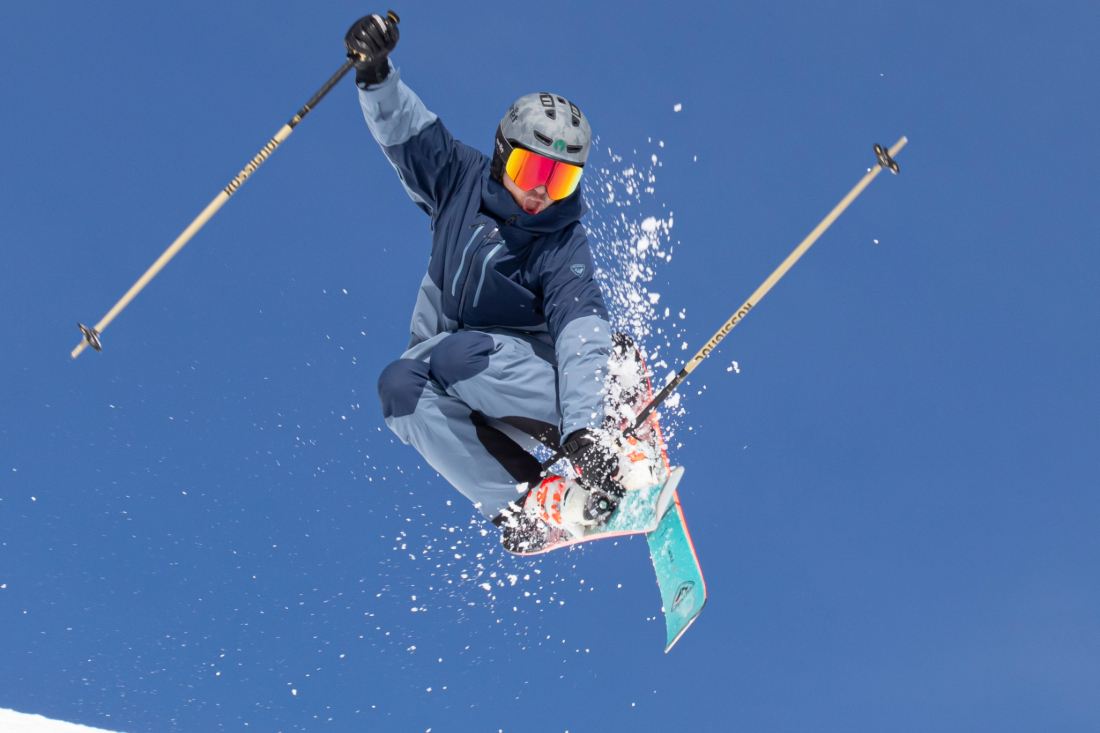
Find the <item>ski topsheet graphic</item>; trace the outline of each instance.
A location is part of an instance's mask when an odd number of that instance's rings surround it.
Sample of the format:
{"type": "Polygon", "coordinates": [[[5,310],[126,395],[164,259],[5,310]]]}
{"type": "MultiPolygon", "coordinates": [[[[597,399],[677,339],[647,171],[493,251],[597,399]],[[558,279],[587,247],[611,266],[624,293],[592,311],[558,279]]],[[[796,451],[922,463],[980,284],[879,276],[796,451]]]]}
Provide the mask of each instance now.
{"type": "Polygon", "coordinates": [[[662,518],[656,530],[648,534],[647,538],[661,596],[666,624],[666,654],[701,612],[707,600],[705,584],[677,495],[672,496],[672,505],[662,518]]]}

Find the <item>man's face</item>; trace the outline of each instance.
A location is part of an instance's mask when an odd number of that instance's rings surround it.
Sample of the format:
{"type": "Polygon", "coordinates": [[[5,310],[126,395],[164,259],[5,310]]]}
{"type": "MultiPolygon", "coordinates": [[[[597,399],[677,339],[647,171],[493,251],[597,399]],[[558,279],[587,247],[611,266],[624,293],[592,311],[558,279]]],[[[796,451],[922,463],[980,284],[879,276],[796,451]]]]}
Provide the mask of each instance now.
{"type": "Polygon", "coordinates": [[[547,194],[547,189],[545,185],[541,185],[529,191],[522,191],[505,172],[502,178],[503,184],[518,205],[528,214],[539,214],[555,202],[547,194]]]}

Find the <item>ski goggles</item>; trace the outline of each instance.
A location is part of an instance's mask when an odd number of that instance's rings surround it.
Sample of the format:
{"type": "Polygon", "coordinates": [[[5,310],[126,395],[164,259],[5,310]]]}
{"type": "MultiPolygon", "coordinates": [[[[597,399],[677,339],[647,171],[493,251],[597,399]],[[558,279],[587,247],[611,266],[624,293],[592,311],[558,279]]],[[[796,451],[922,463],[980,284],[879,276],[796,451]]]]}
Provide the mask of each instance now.
{"type": "Polygon", "coordinates": [[[554,160],[522,148],[514,147],[506,161],[506,172],[520,190],[529,191],[541,185],[545,185],[549,199],[557,201],[567,198],[576,190],[583,172],[582,167],[554,160]]]}

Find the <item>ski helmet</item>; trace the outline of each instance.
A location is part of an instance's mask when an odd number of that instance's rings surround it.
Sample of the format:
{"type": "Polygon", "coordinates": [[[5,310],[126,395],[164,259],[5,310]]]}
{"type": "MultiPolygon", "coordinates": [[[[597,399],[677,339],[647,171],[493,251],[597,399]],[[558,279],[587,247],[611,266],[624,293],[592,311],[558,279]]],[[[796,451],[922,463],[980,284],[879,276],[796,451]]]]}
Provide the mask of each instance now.
{"type": "Polygon", "coordinates": [[[512,105],[499,124],[496,134],[493,159],[490,174],[496,180],[502,182],[508,159],[514,148],[519,147],[556,161],[583,167],[589,152],[591,141],[591,130],[587,119],[576,105],[563,97],[547,93],[536,93],[523,96],[512,105]]]}

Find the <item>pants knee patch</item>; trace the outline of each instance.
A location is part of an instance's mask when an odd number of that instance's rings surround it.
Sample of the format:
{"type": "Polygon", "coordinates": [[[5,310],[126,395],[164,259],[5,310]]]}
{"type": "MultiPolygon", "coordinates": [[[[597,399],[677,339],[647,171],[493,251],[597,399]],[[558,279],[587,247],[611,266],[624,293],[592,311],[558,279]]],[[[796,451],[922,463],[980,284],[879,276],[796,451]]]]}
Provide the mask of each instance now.
{"type": "Polygon", "coordinates": [[[495,343],[491,336],[479,332],[461,331],[444,338],[432,351],[430,362],[430,376],[445,389],[458,382],[471,378],[488,368],[491,354],[495,347],[495,343]]]}
{"type": "Polygon", "coordinates": [[[429,378],[429,366],[425,362],[409,359],[399,359],[386,367],[378,379],[378,392],[384,418],[401,417],[412,414],[414,412],[429,378]]]}

